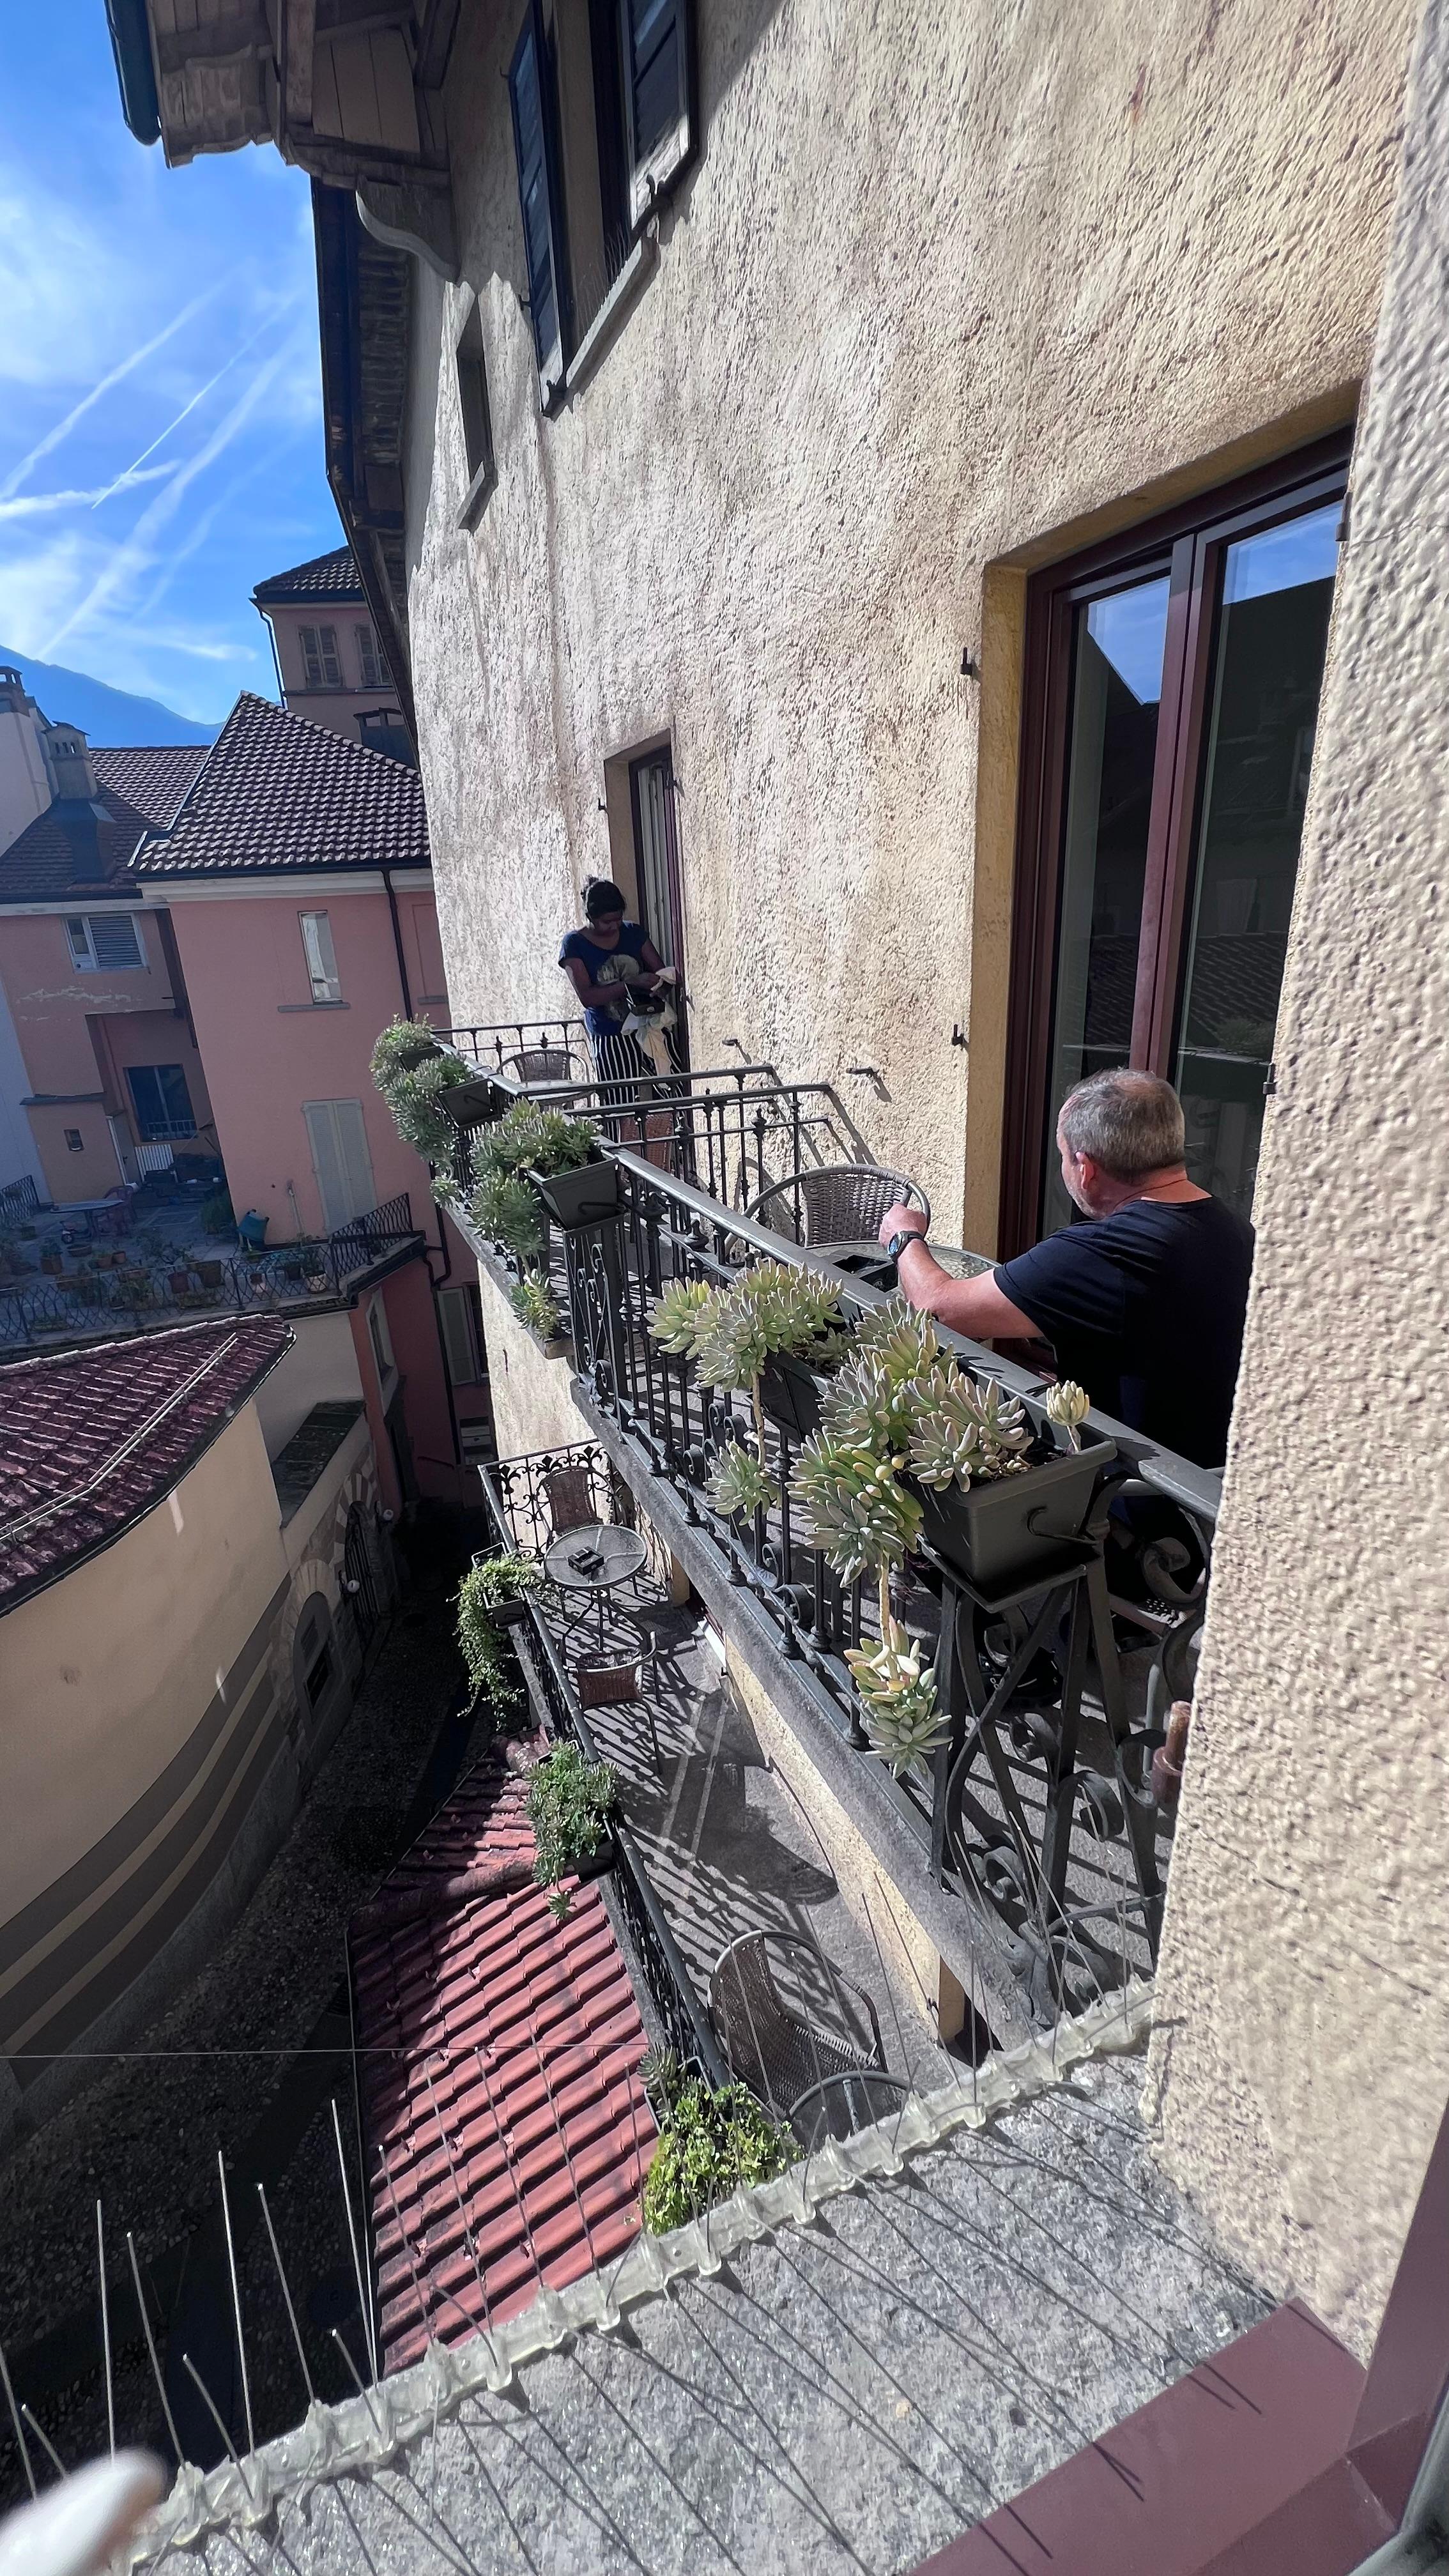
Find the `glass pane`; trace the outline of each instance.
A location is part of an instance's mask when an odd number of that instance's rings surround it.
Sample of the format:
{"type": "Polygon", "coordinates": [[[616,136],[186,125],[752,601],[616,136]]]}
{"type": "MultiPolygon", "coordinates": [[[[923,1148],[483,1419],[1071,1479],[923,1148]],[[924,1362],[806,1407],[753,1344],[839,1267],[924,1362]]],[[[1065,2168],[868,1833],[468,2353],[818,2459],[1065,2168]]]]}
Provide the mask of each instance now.
{"type": "Polygon", "coordinates": [[[1086,1073],[1129,1060],[1169,591],[1166,575],[1077,608],[1072,709],[1042,1207],[1043,1232],[1068,1224],[1075,1212],[1062,1186],[1054,1141],[1057,1110],[1064,1096],[1086,1073]]]}
{"type": "Polygon", "coordinates": [[[1338,502],[1229,547],[1210,696],[1202,819],[1175,1075],[1186,1111],[1189,1171],[1199,1184],[1250,1215],[1263,1119],[1264,1088],[1272,1053],[1333,590],[1338,502]]]}

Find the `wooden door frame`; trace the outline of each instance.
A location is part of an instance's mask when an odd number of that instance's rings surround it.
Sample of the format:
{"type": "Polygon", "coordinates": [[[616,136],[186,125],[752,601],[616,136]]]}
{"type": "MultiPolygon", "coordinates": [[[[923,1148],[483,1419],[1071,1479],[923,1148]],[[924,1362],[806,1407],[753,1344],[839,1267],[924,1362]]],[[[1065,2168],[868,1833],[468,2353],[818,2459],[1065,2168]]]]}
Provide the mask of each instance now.
{"type": "Polygon", "coordinates": [[[1165,572],[1170,584],[1130,1062],[1168,1073],[1181,978],[1183,935],[1200,801],[1204,722],[1216,631],[1217,573],[1225,547],[1238,536],[1330,501],[1345,488],[1353,432],[1346,427],[1043,570],[1028,582],[998,1235],[1001,1258],[1008,1259],[1037,1239],[1056,965],[1073,665],[1073,614],[1079,603],[1165,572]]]}

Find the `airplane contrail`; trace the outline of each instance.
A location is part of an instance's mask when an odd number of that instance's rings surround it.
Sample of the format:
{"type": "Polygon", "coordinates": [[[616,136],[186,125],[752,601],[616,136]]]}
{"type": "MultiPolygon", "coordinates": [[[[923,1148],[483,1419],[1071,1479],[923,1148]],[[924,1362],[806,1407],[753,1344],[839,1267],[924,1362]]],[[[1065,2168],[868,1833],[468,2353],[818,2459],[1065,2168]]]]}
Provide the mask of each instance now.
{"type": "Polygon", "coordinates": [[[0,500],[0,523],[41,515],[66,507],[94,507],[114,493],[134,485],[164,480],[179,469],[174,463],[140,470],[130,470],[102,491],[68,490],[0,500]]]}
{"type": "Polygon", "coordinates": [[[47,658],[72,631],[114,595],[115,591],[150,560],[150,541],[174,515],[191,483],[232,441],[294,350],[286,344],[259,369],[202,448],[173,476],[141,516],[128,538],[120,545],[83,600],[70,613],[42,647],[39,658],[47,658]]]}
{"type": "Polygon", "coordinates": [[[212,286],[195,298],[159,332],[114,367],[86,394],[58,424],[54,425],[0,483],[0,502],[13,496],[36,464],[56,447],[107,392],[176,334],[219,290],[219,286],[212,286]]]}
{"type": "MultiPolygon", "coordinates": [[[[96,506],[127,481],[136,478],[137,470],[172,433],[222,379],[248,352],[280,314],[272,312],[241,346],[233,352],[223,365],[188,401],[169,424],[150,443],[109,489],[98,494],[92,506],[96,506]]],[[[292,296],[280,308],[281,316],[294,309],[300,298],[292,296]]]]}

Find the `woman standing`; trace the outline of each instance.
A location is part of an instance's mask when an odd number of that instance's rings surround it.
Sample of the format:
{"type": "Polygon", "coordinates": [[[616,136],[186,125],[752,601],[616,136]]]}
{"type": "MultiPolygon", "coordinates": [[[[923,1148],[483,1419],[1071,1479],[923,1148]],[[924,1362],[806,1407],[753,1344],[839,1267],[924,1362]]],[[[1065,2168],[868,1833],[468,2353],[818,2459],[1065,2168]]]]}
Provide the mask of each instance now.
{"type": "Polygon", "coordinates": [[[675,982],[674,970],[666,967],[640,924],[627,920],[625,897],[610,881],[592,880],[584,891],[585,928],[572,930],[562,942],[559,960],[584,1008],[587,1033],[601,1083],[622,1086],[606,1106],[635,1107],[642,1096],[636,1085],[638,1077],[656,1077],[656,1069],[633,1034],[625,1031],[623,1022],[637,1002],[652,998],[675,982]]]}

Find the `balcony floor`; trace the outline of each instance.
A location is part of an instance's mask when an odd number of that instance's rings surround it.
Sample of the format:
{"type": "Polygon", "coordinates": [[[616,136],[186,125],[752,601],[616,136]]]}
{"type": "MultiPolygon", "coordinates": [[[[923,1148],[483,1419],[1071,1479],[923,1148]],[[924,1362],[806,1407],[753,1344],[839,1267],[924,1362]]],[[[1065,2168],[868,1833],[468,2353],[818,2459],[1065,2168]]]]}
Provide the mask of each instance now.
{"type": "MultiPolygon", "coordinates": [[[[636,1701],[586,1712],[598,1749],[618,1770],[624,1807],[650,1879],[702,1999],[720,1953],[740,1935],[761,1929],[811,1942],[832,1970],[869,1994],[878,2015],[887,2066],[921,2088],[948,2081],[960,2069],[936,2040],[925,1993],[906,1967],[892,1925],[890,1893],[879,1886],[854,1905],[847,1903],[808,1815],[777,1768],[769,1764],[702,1617],[645,1584],[638,1598],[622,1593],[605,1622],[605,1645],[625,1649],[652,1633],[658,1640],[657,1658],[644,1666],[640,1682],[654,1711],[659,1757],[656,1767],[645,1705],[636,1701]]],[[[549,1621],[572,1679],[577,1654],[599,1649],[598,1617],[592,1610],[567,1636],[549,1621]]]]}

